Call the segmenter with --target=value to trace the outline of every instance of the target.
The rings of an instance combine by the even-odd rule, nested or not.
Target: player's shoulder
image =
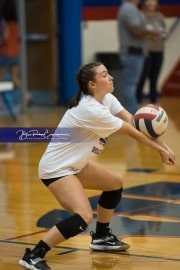
[[[108,101],[113,100],[117,98],[112,94],[110,93],[107,93],[104,98],[104,100],[110,100]]]
[[[90,120],[94,120],[97,119],[102,112],[102,107],[103,109],[104,105],[100,103],[93,97],[89,95],[85,96],[85,94],[81,99],[78,105],[78,106],[72,108],[71,111],[71,112],[79,118],[82,119]]]
[[[118,102],[119,102],[115,96],[113,94],[109,93],[105,95],[103,102],[103,104],[107,106],[111,106],[113,103]]]

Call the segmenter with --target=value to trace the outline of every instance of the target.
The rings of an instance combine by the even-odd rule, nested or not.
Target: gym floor
[[[176,155],[176,165],[170,167],[163,165],[157,153],[139,144],[128,136],[115,134],[111,136],[105,149],[95,160],[124,179],[124,191],[122,200],[115,210],[111,225],[114,234],[120,237],[131,246],[128,251],[119,253],[92,252],[88,247],[90,240],[89,232],[94,229],[95,221],[88,227],[87,231],[53,248],[47,255],[46,259],[53,270],[92,269],[115,269],[138,270],[142,269],[151,270],[167,269],[180,270],[180,264],[180,146],[179,142],[180,134],[180,98],[162,98],[159,103],[167,112],[169,119],[168,131],[161,137],[174,151]],[[36,243],[51,226],[68,215],[56,201],[39,179],[37,169],[39,160],[46,147],[46,143],[15,143],[6,145],[0,145],[0,229],[0,269],[17,270],[23,269],[18,265],[18,261],[22,256],[26,247],[33,247]],[[19,114],[17,122],[12,122],[8,115],[1,116],[0,127],[56,127],[66,108],[59,107],[43,106],[38,107],[32,106],[27,113]],[[94,221],[96,218],[96,207],[99,191],[87,191],[94,213]]]

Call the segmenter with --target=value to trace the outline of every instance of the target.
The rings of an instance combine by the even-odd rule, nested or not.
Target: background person
[[[122,5],[119,10],[118,15],[118,33],[120,48],[120,58],[122,65],[122,88],[120,94],[122,104],[127,110],[133,114],[137,111],[138,107],[136,96],[136,92],[137,84],[139,80],[147,51],[147,36],[157,36],[157,31],[153,29],[146,29],[146,20],[144,14],[138,9],[138,5],[140,2],[140,0],[124,0]]]
[[[3,41],[0,45],[0,79],[1,81],[5,80],[8,72],[9,72],[10,76],[11,79],[14,85],[14,88],[19,89],[20,89],[21,85],[20,76],[19,59],[20,53],[20,40],[19,25],[17,16],[17,12],[16,1],[14,0],[7,0],[9,1],[4,1],[1,7],[2,9],[1,13],[2,15],[3,20],[5,24],[4,31],[4,36],[5,36]],[[33,101],[31,96],[29,92],[28,92],[26,97],[26,101],[28,105],[31,105]]]
[[[160,72],[162,67],[164,56],[164,43],[167,36],[166,25],[164,15],[157,10],[158,6],[158,0],[145,0],[142,4],[143,11],[147,20],[147,24],[150,29],[156,29],[159,34],[156,36],[148,38],[148,54],[144,63],[144,67],[143,67],[140,79],[138,83],[137,88],[136,95],[138,103],[141,104],[143,97],[143,90],[144,84],[147,78],[149,79],[149,97],[151,103],[156,103],[158,98],[157,84]]]

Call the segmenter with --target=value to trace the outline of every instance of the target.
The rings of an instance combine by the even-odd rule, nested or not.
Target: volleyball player
[[[171,149],[163,143],[158,140],[151,140],[133,127],[132,122],[132,115],[126,110],[122,106],[116,98],[111,94],[113,91],[113,79],[103,64],[99,63],[91,63],[81,67],[77,73],[77,81],[79,89],[76,95],[71,102],[69,108],[64,115],[57,128],[66,131],[70,139],[66,141],[55,142],[51,141],[41,159],[39,165],[39,175],[43,182],[49,189],[62,207],[72,214],[69,218],[64,219],[52,227],[32,250],[27,248],[23,257],[19,262],[19,264],[29,269],[38,270],[36,269],[46,270],[51,269],[43,258],[49,250],[56,245],[84,231],[92,221],[93,215],[91,207],[88,198],[84,189],[101,190],[102,192],[99,199],[97,209],[97,218],[96,231],[91,233],[92,240],[90,244],[90,249],[98,251],[117,251],[123,251],[129,248],[128,244],[123,242],[114,235],[109,226],[113,213],[114,209],[121,200],[123,185],[122,179],[105,168],[90,160],[91,156],[99,154],[103,149],[107,141],[107,137],[116,132],[120,134],[127,134],[143,144],[157,151],[160,155],[162,160],[165,164],[172,165],[175,163],[175,157]]]

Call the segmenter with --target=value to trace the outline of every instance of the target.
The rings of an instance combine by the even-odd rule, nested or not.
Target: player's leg
[[[82,185],[76,176],[72,175],[71,176],[67,176],[53,182],[48,187],[60,204],[72,214],[69,218],[61,221],[57,224],[53,226],[36,246],[33,250],[27,249],[23,257],[19,262],[19,264],[29,269],[41,269],[46,270],[50,269],[46,263],[43,259],[46,253],[54,246],[69,238],[74,236],[80,233],[85,230],[88,225],[92,220],[92,211],[86,194]]]
[[[108,170],[97,164],[93,162],[89,162],[85,168],[79,173],[77,175],[84,187],[88,189],[103,190],[98,202],[97,211],[97,216],[96,233],[91,232],[92,240],[90,247],[95,250],[125,250],[129,248],[128,244],[124,243],[111,233],[109,226],[112,216],[114,212],[114,209],[120,201],[121,199],[123,188],[123,184],[121,178],[108,171]]]
[[[68,225],[68,220],[59,224],[55,226],[47,233],[43,239],[46,242],[52,247],[66,239],[79,233],[83,231],[92,221],[92,210],[88,199],[85,191],[82,185],[77,177],[72,175],[61,178],[60,180],[56,181],[49,185],[49,189],[56,198],[62,207],[73,215],[77,215],[83,220],[79,224],[76,220],[77,218],[74,219],[70,218],[71,223]],[[77,222],[78,224],[77,228],[72,228]]]
[[[107,191],[114,190],[121,188],[122,188],[123,184],[122,179],[118,176],[114,174],[110,171],[102,166],[92,161],[89,161],[87,165],[78,173],[76,175],[82,184],[84,188],[88,189],[97,190]]]

